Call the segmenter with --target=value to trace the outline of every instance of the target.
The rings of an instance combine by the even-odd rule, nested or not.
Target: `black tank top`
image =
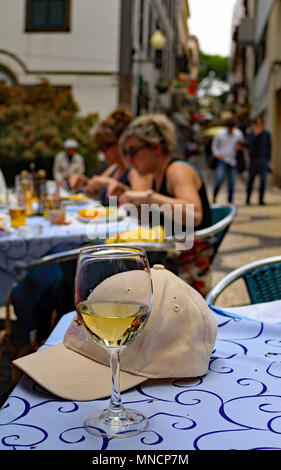
[[[166,167],[163,179],[162,180],[160,188],[157,191],[159,193],[171,197],[175,197],[169,193],[167,189],[166,174],[168,167],[173,163],[177,161],[178,162],[184,163],[191,167],[199,177],[201,181],[201,186],[198,192],[201,201],[203,213],[201,224],[194,229],[199,230],[209,227],[211,224],[211,211],[204,182],[201,175],[199,174],[191,164],[183,160],[177,159],[172,159]],[[160,216],[161,225],[165,225],[162,222],[164,219],[163,215]],[[152,189],[156,190],[155,185],[155,181],[154,179]],[[162,221],[161,219],[162,216]]]

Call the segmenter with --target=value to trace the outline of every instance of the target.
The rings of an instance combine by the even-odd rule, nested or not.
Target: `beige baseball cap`
[[[213,314],[200,294],[190,286],[161,265],[155,265],[151,270],[153,289],[153,301],[150,315],[144,328],[137,338],[122,351],[121,356],[120,390],[124,391],[149,379],[182,378],[198,377],[207,374],[210,357],[216,338],[217,324]],[[111,377],[107,351],[93,341],[75,316],[66,332],[62,343],[49,347],[13,361],[16,366],[42,386],[57,396],[70,400],[87,401],[106,397],[111,395]],[[127,300],[133,300],[139,295],[140,287],[133,274],[129,272],[116,275],[111,279],[109,292],[119,292],[119,298],[126,295]],[[109,285],[104,284],[102,288],[108,289]]]

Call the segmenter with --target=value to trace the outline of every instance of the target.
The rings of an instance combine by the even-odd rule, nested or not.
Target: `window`
[[[59,31],[63,31],[67,32],[70,31],[70,0],[26,0],[26,32],[41,32],[48,31],[52,32]]]

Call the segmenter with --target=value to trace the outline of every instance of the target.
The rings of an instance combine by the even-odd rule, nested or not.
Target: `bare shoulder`
[[[197,174],[193,167],[187,163],[183,161],[176,161],[172,163],[168,166],[167,173],[167,177],[172,179],[176,178],[193,179],[197,179]]]
[[[202,183],[201,180],[193,167],[185,162],[178,161],[173,163],[169,166],[166,174],[167,178],[167,187],[169,191],[173,194],[177,193],[180,188],[186,188],[188,187],[191,191],[191,188],[198,191],[200,188]]]

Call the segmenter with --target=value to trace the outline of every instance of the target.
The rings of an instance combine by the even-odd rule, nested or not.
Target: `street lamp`
[[[154,61],[154,65],[156,69],[162,69],[162,52],[165,47],[166,43],[166,39],[163,33],[158,29],[156,29],[149,39],[151,46],[155,53]],[[142,73],[141,66],[139,66],[138,75],[138,83],[137,100],[136,107],[137,105],[137,110],[136,114],[139,115],[142,109],[148,109],[149,91],[148,82],[143,78]],[[134,62],[140,64],[151,62],[151,58],[143,59],[134,59]]]
[[[150,43],[151,47],[155,50],[155,67],[161,70],[162,66],[162,52],[165,47],[166,43],[166,38],[161,31],[162,30],[156,29],[154,33],[152,35],[150,39]]]
[[[150,43],[153,49],[156,50],[162,51],[164,48],[166,44],[166,38],[161,31],[162,30],[157,29],[152,35],[150,39]]]

